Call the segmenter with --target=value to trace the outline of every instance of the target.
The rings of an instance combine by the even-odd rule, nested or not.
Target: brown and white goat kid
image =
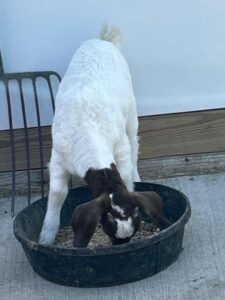
[[[94,39],[84,42],[80,48],[76,51],[61,83],[56,98],[56,108],[52,128],[53,147],[49,166],[50,178],[50,189],[47,210],[39,240],[39,244],[48,245],[53,244],[59,227],[61,209],[68,192],[68,174],[78,175],[86,179],[91,189],[95,189],[93,182],[87,178],[91,170],[111,170],[111,163],[115,164],[126,188],[129,192],[133,192],[133,182],[140,180],[137,169],[138,143],[137,135],[138,125],[135,98],[133,92],[131,77],[127,63],[118,46],[121,38],[118,29],[105,26],[102,31],[100,39]],[[122,223],[127,232],[134,232],[129,218]],[[120,211],[120,203],[118,202],[113,210]],[[126,205],[132,208],[132,203]],[[100,196],[99,190],[95,195]],[[111,180],[109,175],[106,180]]]
[[[74,232],[74,239],[73,243],[74,247],[86,247],[92,237],[99,222],[101,223],[104,231],[109,237],[111,240],[112,244],[119,244],[129,242],[130,238],[135,234],[139,227],[141,222],[140,215],[141,212],[145,214],[156,224],[161,228],[167,227],[170,223],[164,215],[163,202],[159,195],[154,192],[129,192],[126,187],[115,165],[111,163],[111,168],[99,169],[101,170],[88,169],[85,179],[91,189],[93,196],[96,199],[76,207],[73,213],[71,225],[72,225]]]

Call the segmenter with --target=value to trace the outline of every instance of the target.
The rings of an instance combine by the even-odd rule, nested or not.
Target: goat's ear
[[[87,247],[87,246],[93,235],[97,226],[102,215],[106,210],[107,206],[110,205],[110,200],[107,194],[101,194],[99,197],[87,203],[77,206],[74,211],[72,217],[71,225],[73,229],[74,233],[74,237],[73,244],[74,247]]]
[[[119,172],[115,164],[113,163],[112,162],[110,166],[112,171],[113,171],[114,175],[115,176],[116,176],[122,180]]]
[[[110,166],[113,171],[118,173],[118,171],[115,164],[113,163],[111,163]]]
[[[157,193],[153,192],[133,192],[132,194],[135,203],[145,214],[149,216],[152,221],[161,229],[168,227],[171,223],[166,217],[164,211],[164,205],[163,201],[159,195]]]
[[[102,226],[103,230],[110,238],[114,236],[116,234],[117,228],[117,223],[115,219],[110,212],[106,212],[108,213],[103,214],[101,221]]]

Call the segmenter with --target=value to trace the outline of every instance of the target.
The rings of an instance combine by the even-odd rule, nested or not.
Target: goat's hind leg
[[[58,154],[54,153],[53,149],[50,165],[49,163],[50,181],[50,187],[48,201],[47,210],[42,228],[39,239],[39,243],[43,245],[49,245],[53,244],[60,224],[60,217],[61,209],[67,195],[68,191],[68,174],[60,162],[62,161],[59,158]]]
[[[133,181],[137,182],[141,181],[139,175],[137,166],[138,156],[139,147],[138,138],[138,121],[136,111],[134,112],[129,115],[128,123],[127,121],[126,128],[126,132],[130,143],[131,153],[132,167],[133,165],[132,172],[132,177]]]
[[[129,192],[133,192],[133,180],[132,176],[133,168],[132,160],[131,156],[130,145],[128,138],[129,137],[125,134],[123,138],[121,139],[116,151],[114,155],[115,157],[116,165],[121,177]]]

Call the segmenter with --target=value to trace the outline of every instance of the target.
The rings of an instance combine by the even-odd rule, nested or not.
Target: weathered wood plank
[[[14,141],[16,157],[16,169],[18,170],[27,169],[26,150],[25,142],[24,129],[14,129]],[[0,172],[7,171],[11,170],[11,153],[10,136],[8,130],[3,130],[5,131],[0,131]],[[40,168],[40,148],[38,136],[38,128],[29,128],[28,131],[30,151],[30,158],[31,168]],[[41,135],[43,147],[44,165],[46,165],[49,160],[52,142],[51,135],[51,126],[45,126],[41,128]]]
[[[219,152],[225,150],[225,109],[220,109],[216,110],[212,110],[193,112],[153,116],[140,118],[140,128],[139,132],[141,140],[140,147],[140,158],[144,159],[156,157],[163,157],[176,155],[200,153]]]
[[[139,172],[142,180],[146,180],[146,178],[153,180],[160,179],[183,176],[191,175],[189,176],[197,175],[212,174],[216,173],[225,172],[225,152],[223,153],[212,153],[185,155],[176,156],[160,158],[156,158],[141,160],[139,163]]]
[[[139,117],[140,154],[139,158],[144,159],[164,157],[168,157],[176,155],[181,155],[201,153],[220,152],[225,151],[225,109],[212,110],[174,114],[154,116]],[[11,170],[11,160],[9,131],[0,131],[0,172]],[[24,129],[14,129],[16,160],[16,170],[26,169],[26,157],[24,133]],[[40,160],[38,136],[37,128],[30,128],[29,132],[31,159],[31,167],[36,168],[40,167]],[[49,160],[51,148],[51,127],[46,126],[42,128],[42,134],[44,161],[45,166]]]
[[[157,158],[141,160],[139,162],[139,171],[142,181],[161,179],[180,176],[191,175],[211,174],[216,173],[225,172],[225,153],[213,153],[211,154],[204,154],[181,156],[176,156],[165,158]],[[10,197],[12,188],[11,182],[12,174],[10,172],[0,174],[0,198],[6,197]],[[27,195],[27,171],[18,171],[16,174],[16,195],[19,196]],[[41,178],[40,170],[33,170],[31,173],[31,194],[40,194]],[[73,187],[79,186],[84,184],[83,180],[77,176],[73,176],[72,183]],[[46,195],[48,191],[49,178],[48,171],[45,170],[44,176],[45,186],[44,184]]]

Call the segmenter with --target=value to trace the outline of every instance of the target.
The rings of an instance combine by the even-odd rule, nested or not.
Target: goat
[[[93,197],[97,197],[93,200],[76,207],[73,213],[71,223],[74,233],[73,247],[86,247],[92,237],[99,222],[101,222],[103,230],[109,237],[111,240],[112,244],[120,244],[129,242],[138,229],[141,221],[139,210],[150,218],[155,224],[162,229],[170,225],[170,221],[165,216],[162,198],[156,192],[129,192],[126,187],[115,165],[111,163],[111,168],[98,170],[89,169],[85,178],[91,189]]]
[[[50,186],[47,210],[39,239],[39,244],[48,245],[54,243],[60,222],[60,212],[68,191],[68,178],[69,174],[77,175],[85,179],[92,191],[94,198],[99,197],[88,205],[88,210],[84,204],[83,208],[90,213],[74,213],[85,217],[81,223],[78,216],[79,224],[83,223],[83,230],[78,226],[82,232],[79,241],[75,241],[76,246],[82,246],[87,244],[100,217],[105,225],[105,229],[107,233],[107,223],[111,224],[117,211],[122,218],[119,229],[123,228],[123,233],[114,232],[114,237],[111,229],[111,239],[115,241],[121,238],[124,242],[124,237],[129,238],[133,235],[138,226],[138,210],[135,203],[127,201],[129,192],[133,192],[133,181],[141,181],[137,169],[138,145],[138,122],[135,99],[133,91],[131,77],[127,63],[119,48],[121,37],[119,30],[113,27],[104,26],[102,31],[100,39],[92,39],[85,42],[76,51],[59,87],[56,97],[56,106],[52,129],[53,146],[49,165],[50,179]],[[116,204],[107,208],[111,193],[113,193],[113,200]],[[120,177],[116,191],[113,187],[118,179],[118,173]],[[123,189],[123,193],[117,193],[119,187]],[[122,217],[121,212],[128,215]],[[87,228],[92,228],[89,234]],[[84,211],[81,207],[78,212]],[[96,203],[100,205],[95,207]]]

